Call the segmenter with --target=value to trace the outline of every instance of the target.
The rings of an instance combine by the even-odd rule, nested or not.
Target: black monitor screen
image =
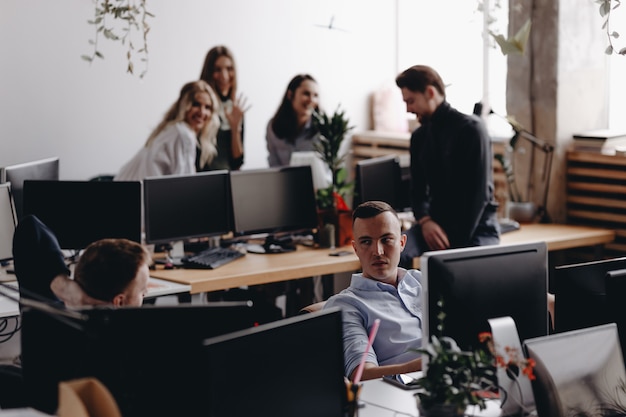
[[[478,345],[478,333],[490,330],[488,319],[509,316],[515,321],[520,340],[548,334],[549,322],[547,306],[548,259],[546,245],[542,242],[528,244],[497,246],[486,246],[425,253],[421,258],[424,292],[424,316],[423,321],[424,339],[429,340],[431,335],[441,335],[453,337],[463,350]],[[445,315],[442,330],[439,329],[441,314]]]
[[[222,235],[231,231],[230,185],[228,171],[223,170],[208,172],[185,176],[166,176],[146,178],[143,183],[144,191],[144,204],[146,243],[164,243],[200,237],[206,237]]]
[[[10,182],[17,215],[18,220],[23,216],[23,186],[25,180],[59,180],[59,157],[50,158],[19,164],[4,167],[0,172],[0,182]]]
[[[387,202],[395,209],[399,211],[403,211],[405,207],[400,207],[401,170],[398,158],[393,155],[379,157],[363,160],[358,162],[355,168],[355,192],[353,206],[354,208],[363,202],[375,200]]]
[[[207,417],[238,417],[261,416],[286,417],[341,417],[345,415],[346,389],[343,377],[343,345],[341,312],[335,308],[294,317],[206,341],[205,352],[209,364],[205,374],[208,379],[207,406]]]
[[[551,285],[555,296],[555,332],[562,332],[584,328],[612,322],[609,312],[606,297],[605,277],[608,271],[626,269],[626,257],[616,258],[558,266],[554,268]]]
[[[22,360],[24,383],[32,406],[51,415],[56,411],[59,381],[85,377],[95,377],[107,387],[115,399],[124,417],[170,416],[207,416],[207,366],[202,344],[205,339],[256,325],[254,307],[243,302],[230,305],[195,305],[157,306],[148,305],[138,308],[129,308],[80,310],[86,315],[87,321],[71,319],[60,320],[36,310],[28,309],[23,310],[22,334]]]
[[[609,319],[606,323],[616,323],[618,330],[621,348],[623,353],[626,353],[626,305],[624,302],[623,298],[626,293],[626,269],[619,269],[606,272],[605,278],[607,306],[608,309]]]
[[[12,258],[12,242],[16,224],[16,217],[13,202],[11,198],[10,188],[10,184],[0,184],[0,261],[8,260]]]
[[[233,210],[234,216],[234,231],[239,235],[248,235],[258,233],[274,233],[313,229],[317,227],[317,220],[316,201],[310,166],[294,166],[288,167],[234,171],[230,173]]]
[[[24,214],[33,214],[51,229],[56,236],[62,249],[78,250],[97,240],[104,238],[124,238],[141,243],[141,182],[37,181],[26,180],[24,184]]]

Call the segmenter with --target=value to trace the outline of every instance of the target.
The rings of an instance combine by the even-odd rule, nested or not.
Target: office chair
[[[305,314],[312,313],[322,310],[325,304],[325,301],[320,301],[322,302],[317,302],[304,307],[303,308],[299,310],[299,315]]]

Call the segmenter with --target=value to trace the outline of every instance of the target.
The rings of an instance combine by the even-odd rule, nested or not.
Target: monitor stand
[[[181,239],[180,241],[172,242],[167,249],[167,255],[165,259],[160,259],[153,261],[157,264],[171,265],[175,267],[179,267],[183,266],[182,259],[185,255],[184,247],[184,243]]]
[[[272,254],[292,252],[296,250],[296,247],[292,240],[291,236],[281,238],[277,238],[271,234],[266,237],[266,238],[263,244],[252,244],[250,243],[246,244],[246,249],[248,253],[267,254]]]

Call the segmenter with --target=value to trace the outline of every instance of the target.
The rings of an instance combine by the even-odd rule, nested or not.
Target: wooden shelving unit
[[[393,154],[399,156],[400,160],[400,164],[407,172],[410,165],[410,138],[411,134],[407,132],[362,131],[353,134],[352,139],[352,160],[354,165],[361,160],[369,158]],[[499,162],[495,158],[493,162],[494,176],[495,197],[500,205],[499,214],[504,216],[504,211],[505,203],[508,198],[508,193],[505,174]],[[500,142],[492,142],[493,154],[504,152],[504,143]]]
[[[612,243],[605,245],[606,256],[626,256],[626,156],[588,151],[578,151],[572,150],[567,153],[567,209],[568,223],[603,227],[615,230],[617,239]]]

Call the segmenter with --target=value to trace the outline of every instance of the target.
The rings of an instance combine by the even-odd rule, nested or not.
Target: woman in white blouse
[[[145,144],[131,160],[122,167],[115,179],[117,181],[133,181],[142,180],[147,177],[177,174],[182,175],[195,173],[196,153],[201,161],[209,162],[216,156],[216,134],[219,127],[219,120],[217,114],[219,103],[214,92],[206,82],[200,80],[185,84],[182,88],[178,99],[168,110],[163,119],[150,135]]]

